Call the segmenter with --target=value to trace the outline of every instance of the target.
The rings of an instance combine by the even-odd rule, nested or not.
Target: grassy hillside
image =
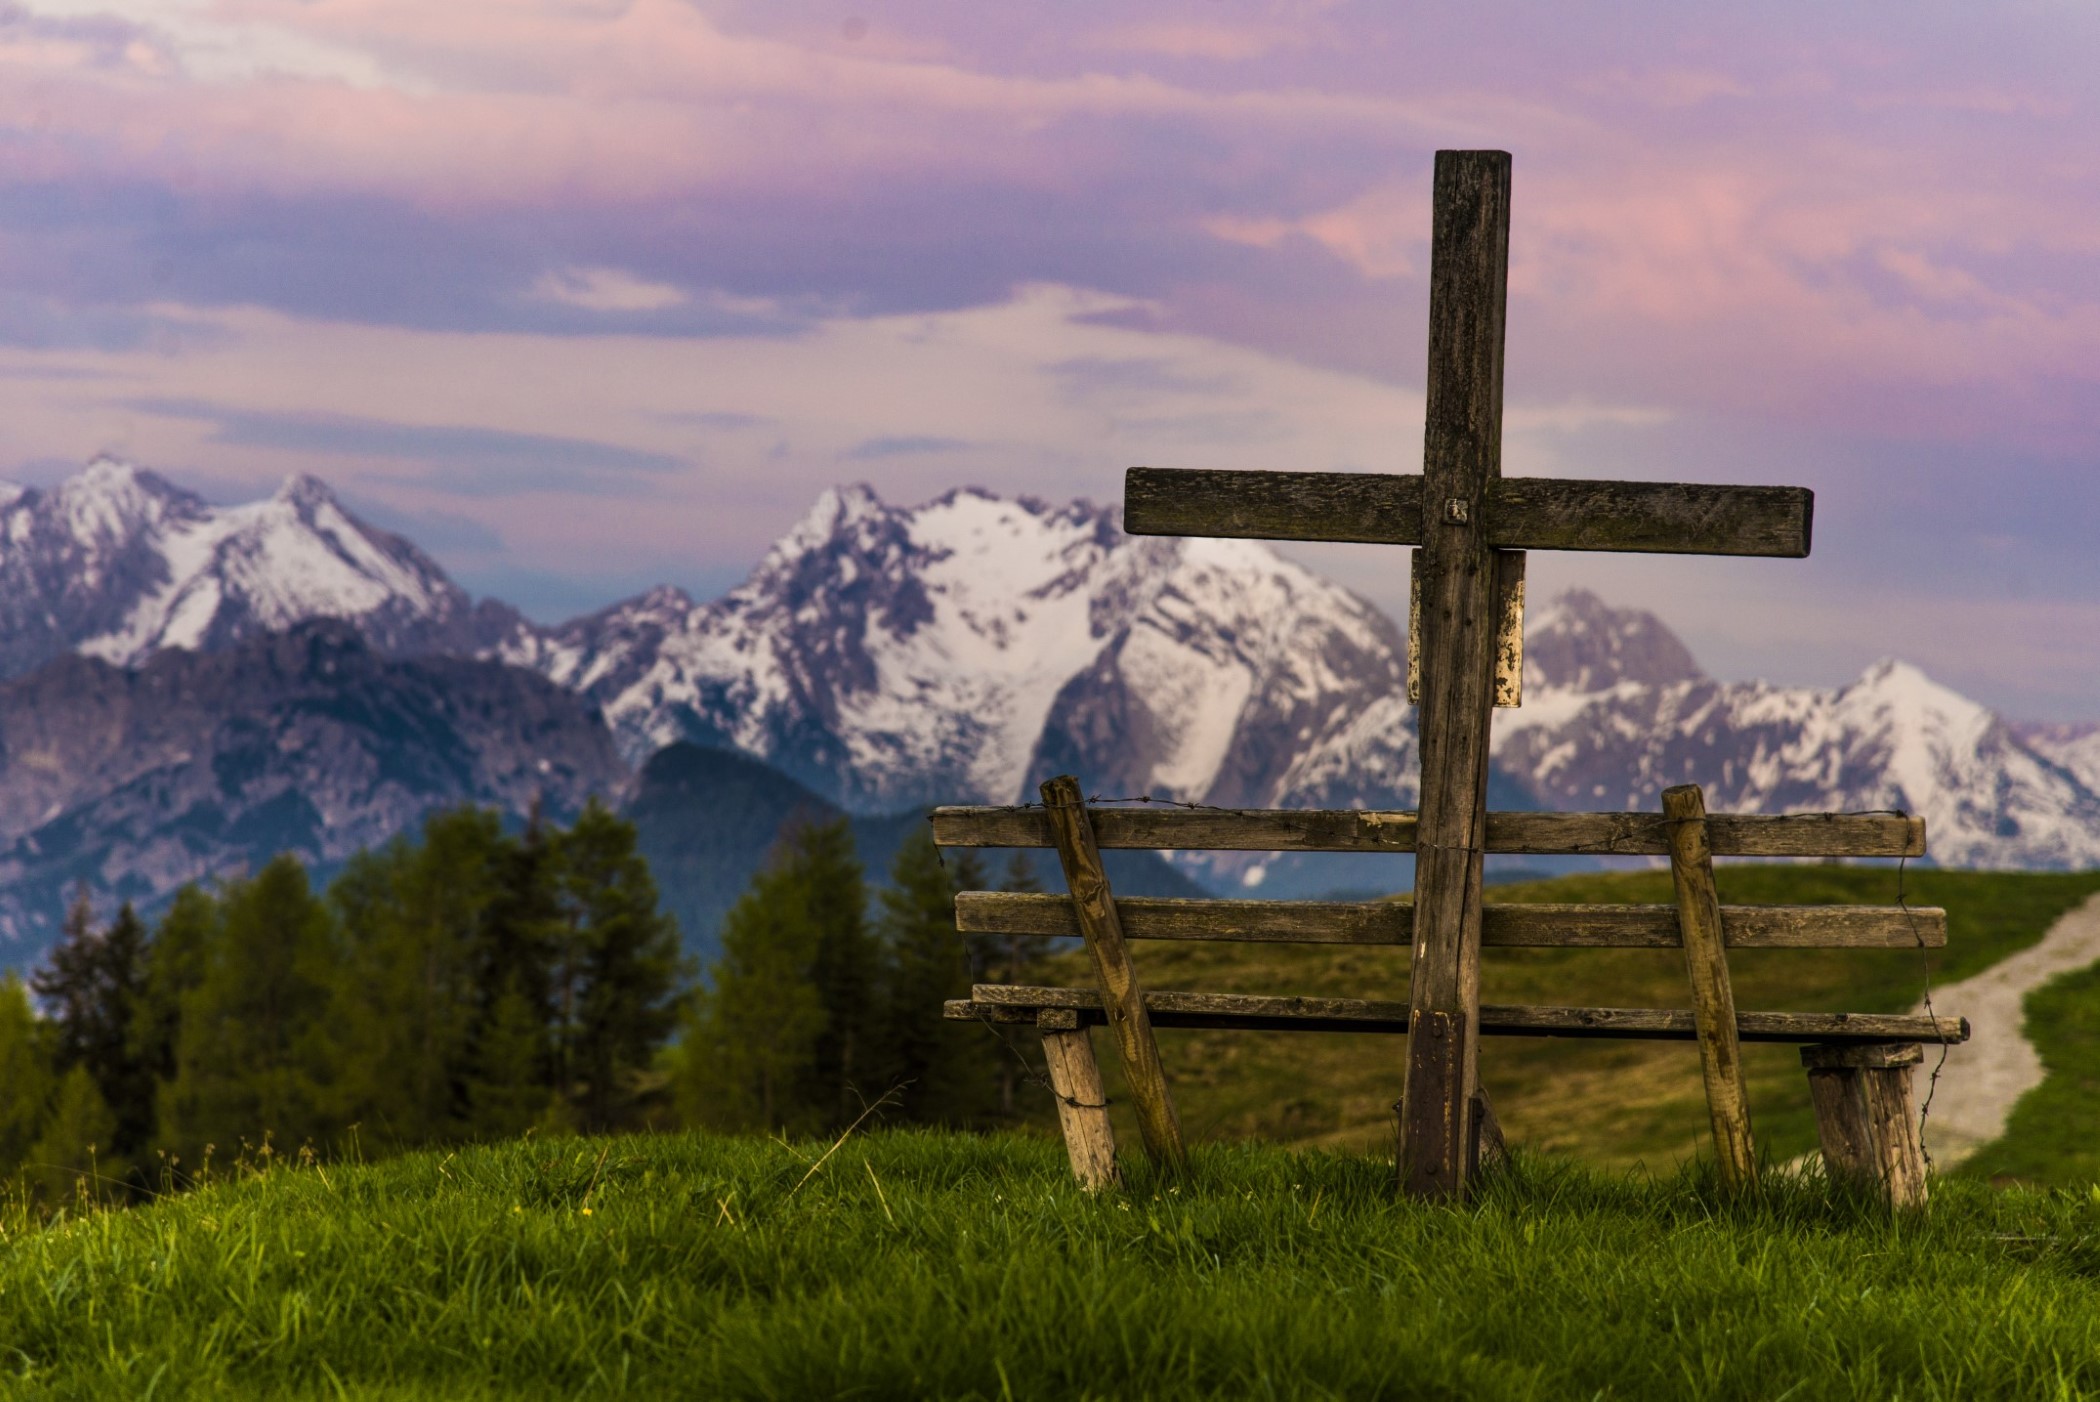
[[[1162,1031],[1159,1039],[1185,1127],[1198,1141],[1262,1138],[1361,1151],[1390,1149],[1404,1054],[1400,1039],[1365,1035]],[[1689,1043],[1588,1042],[1500,1038],[1483,1042],[1483,1079],[1510,1138],[1536,1149],[1564,1151],[1600,1166],[1666,1168],[1701,1148],[1707,1131],[1696,1049]],[[2053,874],[1948,872],[1913,868],[1901,876],[1910,904],[1943,906],[1949,911],[1949,945],[1932,953],[1881,950],[1737,951],[1730,958],[1738,1005],[1745,1010],[1904,1011],[1918,1002],[1928,970],[1939,984],[1968,976],[2039,939],[2056,917],[2100,887],[2100,872]],[[1134,946],[1140,974],[1148,988],[1405,998],[1406,950],[1148,942]],[[1682,956],[1674,950],[1491,950],[1484,955],[1483,1000],[1496,1003],[1580,1003],[1615,1006],[1686,1006]],[[1723,864],[1716,875],[1724,902],[1895,904],[1899,877],[1893,866]],[[1791,1047],[1745,1048],[1755,1127],[1764,1153],[1783,1161],[1815,1147],[1813,1122],[1797,1052]],[[1578,876],[1489,890],[1490,901],[1662,902],[1672,899],[1668,872],[1660,870]],[[2100,1177],[2100,1154],[2060,1172],[2050,1165],[2060,1146],[2042,1142],[2013,1170],[2042,1182]],[[2087,1096],[2100,1102],[2100,1019],[2051,992],[2043,1002],[2081,1024],[2091,1048]],[[1053,978],[1087,983],[1083,953],[1061,956]],[[1112,1097],[1121,1095],[1107,1042],[1097,1037]],[[1118,1121],[1121,1142],[1136,1144],[1135,1122]]]
[[[2091,967],[2059,978],[2030,994],[2026,1003],[2027,1032],[2043,1060],[2046,1077],[2042,1085],[2018,1102],[2003,1138],[1983,1149],[1962,1171],[1995,1180],[2063,1185],[2100,1181],[2100,967]]]
[[[1925,1217],[1899,1222],[1811,1183],[1779,1184],[1755,1206],[1718,1203],[1695,1176],[1653,1182],[1534,1162],[1498,1179],[1463,1213],[1394,1201],[1386,1161],[1267,1148],[1203,1148],[1188,1180],[1089,1199],[1072,1187],[1049,1139],[894,1133],[851,1140],[818,1168],[824,1144],[681,1137],[520,1143],[362,1166],[288,1169],[155,1205],[29,1230],[16,1220],[0,1243],[0,1396],[436,1398],[577,1396],[866,1397],[2037,1398],[2100,1392],[2100,1205],[2090,1196],[1948,1184]]]

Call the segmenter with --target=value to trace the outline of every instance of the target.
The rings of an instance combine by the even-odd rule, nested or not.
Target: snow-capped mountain
[[[1017,801],[1045,774],[1071,769],[1099,791],[1238,805],[1411,800],[1414,739],[1401,689],[1405,640],[1373,606],[1254,542],[1126,538],[1113,510],[956,490],[918,508],[889,507],[861,485],[827,492],[736,591],[708,604],[662,589],[539,636],[520,635],[501,653],[597,700],[633,758],[680,739],[735,748],[763,758],[825,795],[864,811],[930,801]]]
[[[1667,785],[1698,781],[1713,809],[1743,812],[1900,809],[1926,818],[1932,859],[1953,866],[2079,867],[2100,863],[2100,750],[2089,727],[2017,728],[1907,664],[1882,660],[1847,687],[1831,690],[1717,682],[1700,673],[1682,646],[1652,614],[1610,608],[1591,594],[1575,591],[1536,612],[1528,629],[1524,706],[1497,714],[1493,761],[1549,808],[1654,808]]]
[[[360,523],[315,479],[295,478],[268,501],[218,508],[139,469],[103,459],[54,489],[0,494],[0,677],[74,654],[135,668],[172,649],[222,653],[313,618],[345,618],[379,654],[446,653],[527,667],[602,710],[630,770],[676,740],[741,752],[771,764],[827,801],[866,815],[934,801],[1022,801],[1045,773],[1075,771],[1093,792],[1229,805],[1411,806],[1417,794],[1414,718],[1403,697],[1404,637],[1378,609],[1256,542],[1125,537],[1114,509],[956,490],[918,507],[889,506],[865,485],[828,491],[732,593],[703,602],[667,586],[558,627],[538,628],[492,600],[476,605],[411,543]],[[1497,715],[1490,794],[1498,807],[1649,808],[1667,783],[1698,780],[1717,810],[1904,809],[1928,818],[1934,859],[1951,865],[2074,866],[2100,863],[2100,726],[2016,726],[1899,662],[1880,663],[1847,688],[1820,690],[1713,681],[1656,617],[1574,593],[1532,607],[1524,707]],[[1228,853],[1186,869],[1213,883],[1324,890],[1314,883],[1405,884],[1405,871],[1332,875]]]
[[[210,652],[317,617],[351,620],[369,641],[387,651],[468,651],[510,626],[515,615],[501,605],[476,609],[467,595],[409,541],[366,525],[344,509],[324,483],[310,476],[292,477],[268,500],[219,508],[147,471],[105,456],[50,490],[0,487],[0,676],[17,676],[58,655],[77,653],[129,666],[171,647]]]

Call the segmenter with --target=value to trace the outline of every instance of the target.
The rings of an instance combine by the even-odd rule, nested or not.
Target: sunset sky
[[[1817,491],[1815,556],[1807,562],[1534,555],[1533,590],[1580,584],[1662,614],[1717,676],[1835,685],[1893,654],[2019,719],[2100,719],[2100,14],[2092,3],[1712,6],[1284,3],[999,4],[981,0],[0,0],[0,476],[46,484],[111,450],[223,502],[264,494],[289,472],[317,472],[373,520],[412,535],[466,585],[556,619],[665,581],[707,596],[734,583],[826,484],[861,479],[903,504],[957,485],[1113,501],[1127,465],[1419,471],[1431,156],[1441,146],[1514,152],[1506,472],[1805,485]],[[1405,602],[1405,552],[1364,546],[1289,549],[1397,613]]]

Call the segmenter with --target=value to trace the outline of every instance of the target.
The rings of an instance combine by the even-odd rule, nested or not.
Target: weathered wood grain
[[[1923,1059],[1923,1046],[1915,1043],[1890,1043],[1849,1046],[1829,1046],[1811,1045],[1802,1047],[1800,1053],[1804,1067],[1811,1069],[1846,1068],[1883,1068],[1919,1065]]]
[[[1147,1153],[1155,1162],[1179,1169],[1185,1165],[1186,1154],[1178,1118],[1159,1055],[1137,975],[1125,948],[1121,924],[1076,777],[1065,775],[1043,782],[1040,791],[1070,893],[1070,903],[1096,970],[1102,1006],[1106,1008]]]
[[[1816,1120],[1819,1146],[1828,1178],[1858,1182],[1875,1180],[1879,1173],[1864,1095],[1857,1068],[1833,1067],[1810,1069],[1808,1075],[1810,1098]]]
[[[1418,1197],[1452,1197],[1466,1190],[1477,1062],[1480,913],[1496,633],[1495,564],[1485,516],[1491,486],[1499,479],[1511,157],[1497,151],[1439,151],[1435,157],[1421,531],[1421,675],[1418,723],[1421,793],[1415,877],[1415,931],[1409,993],[1413,1017],[1430,1041],[1412,1039],[1407,1064],[1400,1176],[1402,1189]]]
[[[1133,467],[1125,475],[1124,529],[1131,534],[1417,544],[1421,526],[1424,480],[1419,475],[1189,470]]]
[[[1914,1071],[1924,1052],[1917,1044],[1881,1043],[1852,1047],[1817,1045],[1802,1048],[1826,1171],[1833,1178],[1875,1183],[1897,1209],[1922,1207],[1928,1195],[1926,1168],[1918,1124],[1912,1102]]]
[[[1074,1010],[1045,1009],[1036,1017],[1070,1166],[1076,1181],[1090,1192],[1114,1186],[1119,1178],[1114,1152],[1114,1140],[1107,1099],[1088,1031]]]
[[[1714,881],[1711,852],[1707,843],[1703,794],[1696,784],[1667,788],[1662,795],[1663,814],[1670,820],[1671,867],[1677,902],[1677,914],[1690,991],[1718,1172],[1724,1191],[1753,1191],[1757,1185],[1757,1163],[1745,1077],[1736,1032],[1736,1011],[1726,958],[1722,914]]]
[[[1892,1206],[1900,1210],[1922,1208],[1928,1197],[1927,1175],[1918,1120],[1913,1108],[1913,1066],[1863,1069],[1856,1073],[1864,1083],[1866,1106],[1877,1155],[1880,1176]]]
[[[1403,945],[1412,940],[1413,910],[1410,901],[1337,902],[1118,897],[1115,904],[1127,939],[1326,944]],[[1811,906],[1722,906],[1719,910],[1724,940],[1728,948],[1937,948],[1946,943],[1946,917],[1943,909],[1921,907]],[[1670,905],[1489,903],[1482,911],[1482,944],[1489,948],[1673,948],[1682,945],[1677,907]],[[1082,933],[1069,899],[1053,894],[963,891],[956,901],[957,928],[960,932],[1046,937],[1077,937]]]
[[[1494,705],[1498,708],[1516,708],[1521,705],[1523,658],[1525,579],[1525,554],[1520,551],[1495,551],[1494,555],[1495,585],[1495,616]],[[1421,668],[1421,550],[1410,552],[1410,597],[1407,642],[1406,692],[1409,702],[1419,703]]]
[[[1546,549],[1800,558],[1811,553],[1813,492],[1794,487],[1509,477],[1490,488],[1482,505],[1487,545],[1506,550]],[[1126,473],[1125,530],[1142,534],[1423,545],[1426,482],[1421,476],[1314,472],[1207,471],[1133,467]]]
[[[1408,1005],[1395,1001],[1157,991],[1145,993],[1145,1004],[1156,1026],[1257,1030],[1336,1031],[1401,1034],[1408,1030]],[[1780,1044],[1902,1042],[1958,1044],[1971,1033],[1965,1018],[1908,1014],[1737,1012],[1739,1041]],[[1633,1040],[1693,1040],[1697,1030],[1690,1010],[1542,1006],[1483,1005],[1480,1031],[1485,1035],[1623,1038]],[[951,1019],[1033,1023],[1039,1007],[1061,1007],[1079,1010],[1095,1023],[1105,1021],[1098,989],[989,985],[974,986],[971,999],[946,1002],[943,1014]]]
[[[1488,506],[1490,540],[1502,548],[1674,553],[1801,558],[1810,554],[1813,493],[1805,488],[1554,479],[1503,479],[1492,489]]]
[[[1493,555],[1495,598],[1494,693],[1493,704],[1498,708],[1516,708],[1521,706],[1522,688],[1526,557],[1522,551],[1496,550]]]
[[[1208,809],[1099,806],[1088,809],[1099,847],[1116,849],[1411,852],[1416,849],[1418,816],[1408,811]],[[1790,856],[1919,857],[1926,852],[1925,823],[1919,818],[1880,814],[1708,815],[1709,848],[1718,856]],[[1572,813],[1490,812],[1487,819],[1486,847],[1489,852],[1531,854],[1667,855],[1667,824],[1659,812]],[[953,806],[934,809],[932,826],[937,844],[960,847],[1052,847],[1047,816],[1040,807]]]

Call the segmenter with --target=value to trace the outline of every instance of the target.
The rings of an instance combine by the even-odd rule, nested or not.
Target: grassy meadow
[[[1256,1146],[1206,1146],[1180,1183],[1137,1176],[1125,1191],[1090,1199],[1070,1184],[1058,1146],[1042,1137],[891,1131],[828,1144],[690,1135],[511,1143],[359,1166],[281,1168],[150,1206],[12,1232],[0,1251],[0,1396],[422,1398],[565,1396],[819,1397],[2069,1398],[2100,1392],[2100,1200],[2092,1194],[1947,1183],[1929,1213],[1902,1221],[1813,1181],[1779,1181],[1755,1204],[1725,1204],[1695,1172],[1652,1180],[1527,1157],[1463,1211],[1396,1201],[1380,1158]]]
[[[1167,1031],[1161,1043],[1195,1153],[1186,1177],[1155,1178],[1125,1143],[1126,1187],[1094,1198],[1074,1188],[1047,1122],[982,1136],[872,1127],[834,1142],[687,1134],[516,1140],[369,1162],[277,1159],[221,1171],[217,1182],[125,1211],[82,1206],[48,1222],[0,1188],[0,1397],[474,1398],[560,1396],[802,1397],[2073,1398],[2100,1392],[2100,972],[2049,984],[2030,999],[2030,1028],[2051,1071],[2000,1143],[1936,1186],[1929,1210],[1902,1218],[1807,1174],[1772,1173],[1760,1198],[1726,1201],[1696,1159],[1705,1119],[1690,1045],[1489,1040],[1484,1073],[1519,1156],[1462,1209],[1397,1201],[1391,1190],[1391,1110],[1403,1057],[1398,1038]],[[1134,953],[1154,988],[1405,996],[1405,951],[1141,943]],[[1929,961],[1936,982],[1964,977],[2031,943],[2100,876],[1909,872],[1907,899],[1949,908],[1950,944]],[[1914,951],[1778,951],[1732,957],[1740,1007],[1898,1011],[1916,1002],[1928,964]],[[1683,968],[1675,951],[1490,951],[1483,979],[1488,1001],[1679,1004]],[[1724,901],[1893,903],[1897,873],[1860,866],[1723,866]],[[1792,1048],[1752,1051],[1752,1106],[1765,1158],[1783,1164],[1814,1144],[1804,1081]],[[1667,872],[1573,877],[1492,891],[1495,900],[1665,901]]]

